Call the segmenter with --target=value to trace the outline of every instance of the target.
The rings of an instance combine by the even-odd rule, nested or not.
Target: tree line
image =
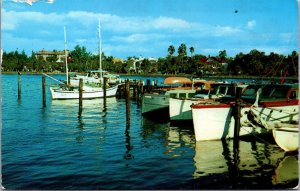
[[[170,45],[167,50],[167,56],[163,58],[159,58],[156,63],[151,62],[146,58],[141,61],[137,64],[138,70],[140,74],[189,74],[201,76],[206,75],[237,75],[260,76],[272,77],[279,76],[298,76],[298,53],[294,51],[287,55],[279,54],[272,52],[269,54],[253,49],[248,54],[240,53],[233,57],[228,57],[226,50],[221,50],[217,56],[195,54],[195,48],[191,47],[187,48],[186,44],[181,44],[176,50],[175,46]],[[2,71],[7,72],[15,72],[19,71],[24,72],[65,72],[65,62],[57,62],[57,55],[48,56],[46,60],[41,57],[37,57],[35,52],[32,52],[30,56],[26,55],[24,50],[20,52],[18,50],[10,52],[3,52],[3,56]],[[99,55],[95,55],[90,52],[83,46],[76,45],[68,54],[68,68],[70,72],[84,72],[88,70],[95,70],[99,68]],[[127,73],[138,72],[132,70],[133,65],[137,57],[129,57],[123,61],[110,56],[106,56],[102,51],[102,68],[113,73]]]

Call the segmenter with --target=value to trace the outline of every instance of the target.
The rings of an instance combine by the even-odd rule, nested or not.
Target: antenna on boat
[[[101,32],[100,28],[101,30],[100,25],[100,16],[98,19],[98,31],[99,45],[99,64],[100,76],[100,80],[102,80],[102,60],[101,55],[102,57],[101,52]]]
[[[66,72],[66,81],[67,85],[69,85],[68,82],[68,69],[67,56],[67,52],[66,48],[67,44],[66,35],[66,27],[64,27],[64,39],[65,37],[64,41],[65,39],[64,44],[65,58]]]

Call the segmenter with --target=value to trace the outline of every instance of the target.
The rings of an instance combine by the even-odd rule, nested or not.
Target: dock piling
[[[103,110],[106,111],[106,105],[107,107],[106,102],[106,96],[107,82],[107,78],[105,77],[103,77]]]
[[[43,103],[43,107],[46,107],[46,77],[44,76],[42,76],[42,91]]]
[[[240,97],[241,99],[241,93],[242,89],[238,87],[236,87],[236,96],[235,100],[234,115],[235,122],[234,127],[234,139],[238,140],[237,139],[239,138],[240,128],[241,109],[241,102]]]
[[[151,84],[151,83],[150,79],[147,79],[147,84],[146,82],[147,89],[146,87],[147,91],[148,92],[150,92]]]
[[[137,82],[138,81],[134,80],[133,87],[133,97],[134,101],[137,101]]]
[[[83,98],[83,80],[81,77],[79,80],[79,115],[81,115],[82,111],[82,104],[83,100],[82,102]]]
[[[21,74],[22,73],[18,72],[18,98],[20,101],[21,97]]]
[[[130,126],[130,83],[128,78],[125,83],[126,97],[126,128],[129,128]]]

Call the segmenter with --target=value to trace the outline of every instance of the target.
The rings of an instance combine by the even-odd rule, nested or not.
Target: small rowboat
[[[285,127],[283,127],[275,129],[272,130],[273,136],[277,145],[285,151],[288,152],[292,152],[298,150],[299,146],[299,131],[298,124],[286,124]]]

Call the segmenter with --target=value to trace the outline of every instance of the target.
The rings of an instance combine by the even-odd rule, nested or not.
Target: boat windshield
[[[264,98],[285,98],[290,88],[287,86],[267,86],[262,89],[262,93],[261,97]]]

